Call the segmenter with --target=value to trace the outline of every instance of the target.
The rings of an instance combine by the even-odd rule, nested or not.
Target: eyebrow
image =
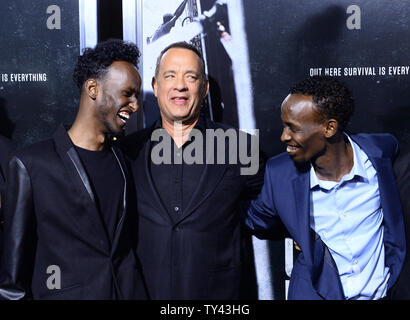
[[[191,73],[194,74],[199,75],[200,73],[200,72],[193,70],[188,70],[183,73],[185,74]],[[176,73],[176,71],[172,69],[170,70],[166,70],[162,73],[163,75],[169,73]]]

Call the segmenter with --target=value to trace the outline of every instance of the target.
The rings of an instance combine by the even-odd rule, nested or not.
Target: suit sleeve
[[[259,136],[257,135],[244,134],[244,133],[240,131],[240,138],[239,143],[241,144],[245,140],[242,138],[246,136],[246,144],[247,155],[249,162],[247,165],[242,165],[240,174],[244,176],[246,186],[242,198],[248,201],[253,200],[257,197],[260,192],[264,182],[264,177],[266,161],[267,158],[265,154],[259,150]],[[243,146],[240,146],[240,152],[242,152]],[[239,155],[239,159],[241,159],[241,155]]]
[[[245,219],[245,224],[251,229],[255,231],[263,231],[271,229],[277,226],[280,220],[276,213],[276,210],[274,202],[272,182],[272,178],[269,174],[271,169],[267,166],[266,168],[263,187],[260,193],[256,199],[252,201],[248,210]]]
[[[8,166],[6,184],[5,197],[3,205],[4,225],[3,243],[1,261],[0,288],[0,297],[7,300],[28,299],[32,299],[31,286],[35,251],[37,242],[32,190],[30,177],[26,168],[22,161],[18,157],[13,157],[10,161]]]

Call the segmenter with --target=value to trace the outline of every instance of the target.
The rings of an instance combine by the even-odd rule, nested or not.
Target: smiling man
[[[335,79],[327,77],[313,77],[296,84],[283,102],[281,111],[284,128],[281,139],[286,145],[286,152],[270,159],[267,163],[264,186],[257,200],[252,202],[246,221],[247,225],[253,230],[267,230],[274,226],[280,218],[301,249],[292,271],[289,290],[289,299],[357,299],[364,300],[388,298],[389,290],[396,281],[402,267],[405,254],[405,243],[402,211],[392,167],[392,162],[398,150],[396,139],[388,134],[366,134],[350,135],[344,132],[354,110],[353,99],[347,87]]]
[[[52,138],[18,151],[9,163],[4,206],[4,244],[2,252],[0,284],[0,295],[6,299],[146,299],[145,288],[134,249],[136,218],[134,185],[129,178],[127,165],[120,151],[112,142],[117,136],[121,136],[130,115],[138,109],[137,98],[140,92],[141,80],[137,68],[140,52],[136,46],[119,40],[111,40],[97,45],[94,49],[87,48],[78,59],[74,72],[74,79],[81,92],[79,109],[74,122],[68,131],[61,125]]]
[[[201,113],[201,105],[208,91],[208,85],[203,58],[195,47],[185,42],[173,43],[163,50],[158,59],[155,75],[152,81],[153,90],[159,105],[161,117],[154,125],[127,138],[123,145],[133,160],[134,179],[136,182],[139,219],[138,252],[146,279],[149,296],[153,299],[235,299],[243,297],[244,278],[251,279],[248,273],[243,278],[244,266],[244,253],[241,247],[244,236],[242,227],[240,206],[243,200],[255,199],[263,183],[263,167],[259,167],[259,171],[252,175],[240,175],[241,163],[235,162],[217,162],[222,153],[239,151],[228,148],[228,139],[221,138],[223,148],[217,147],[210,152],[203,143],[194,151],[190,149],[197,138],[204,143],[208,131],[217,131],[223,135],[226,130],[235,130],[225,125],[214,122]],[[169,163],[158,163],[153,160],[154,149],[162,142],[153,138],[157,131],[162,131],[162,138],[170,142],[163,152],[172,155]],[[201,153],[200,161],[188,163],[182,155],[191,151]],[[207,151],[214,161],[205,161]],[[193,131],[197,132],[194,138]]]

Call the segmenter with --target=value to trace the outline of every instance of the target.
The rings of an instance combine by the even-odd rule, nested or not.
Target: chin
[[[311,160],[306,159],[301,157],[293,156],[290,155],[290,156],[294,163],[298,164],[302,164],[307,163]]]
[[[107,136],[111,138],[114,137],[121,137],[125,135],[125,127],[121,127],[123,128],[119,128],[113,129],[114,128],[109,128],[107,135]]]

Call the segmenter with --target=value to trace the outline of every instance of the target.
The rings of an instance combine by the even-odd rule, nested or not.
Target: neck
[[[104,149],[106,140],[106,136],[105,135],[96,124],[92,116],[84,112],[80,109],[80,110],[76,117],[75,121],[71,127],[68,131],[68,134],[74,145],[88,150],[95,151],[99,151]]]
[[[324,154],[312,161],[312,164],[317,175],[319,179],[323,180],[339,182],[345,174],[349,173],[353,166],[353,151],[352,147],[347,139],[345,141],[343,133],[339,138],[335,139],[335,141],[329,141],[326,147]]]
[[[178,148],[179,148],[188,140],[190,132],[194,127],[198,120],[197,118],[194,122],[188,124],[181,121],[167,122],[169,121],[162,120],[162,126],[170,135],[174,141]]]

